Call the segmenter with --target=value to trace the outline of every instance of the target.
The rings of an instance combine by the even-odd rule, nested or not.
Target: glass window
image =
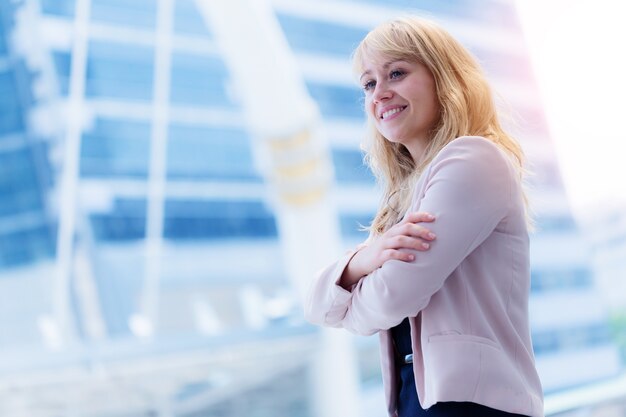
[[[150,125],[146,122],[106,119],[98,118],[93,129],[84,133],[81,146],[81,175],[85,177],[115,176],[138,177],[147,177],[150,148]]]
[[[331,54],[347,58],[352,52],[367,33],[367,30],[363,29],[354,28],[328,22],[317,21],[294,16],[287,15],[282,13],[277,13],[278,19],[282,27],[288,42],[295,52],[305,52]]]
[[[145,236],[145,215],[140,217],[117,213],[110,214],[92,214],[90,217],[94,235],[98,240],[107,241],[129,241],[143,239]]]
[[[244,130],[230,128],[185,126],[179,125],[170,127],[167,157],[168,178],[204,179],[209,178],[247,180],[261,181],[256,172],[252,158],[251,146],[248,135]]]
[[[94,213],[90,217],[94,235],[98,240],[111,241],[128,241],[141,239],[145,238],[146,208],[145,200],[135,199],[116,199],[112,212],[106,213]]]
[[[21,111],[16,107],[5,107],[0,104],[0,135],[1,135],[19,132],[23,130],[23,124],[21,116]],[[0,103],[4,100],[0,99]]]
[[[226,87],[228,72],[222,60],[217,57],[173,53],[172,58],[171,85],[171,102],[177,104],[215,106],[232,108],[236,106],[228,93]]]
[[[364,116],[362,101],[363,101],[363,96],[360,90],[356,87],[322,84],[314,82],[307,82],[308,89],[313,99],[317,101],[323,116],[330,119],[339,118],[345,118],[363,120]]]
[[[56,72],[57,77],[56,77],[59,87],[60,92],[63,96],[67,96],[69,91],[70,70],[71,66],[71,55],[69,52],[59,51],[54,51],[52,54],[53,61]]]
[[[65,17],[73,17],[75,12],[75,0],[40,0],[40,6],[43,13],[53,15]]]
[[[333,149],[332,154],[336,180],[340,183],[374,183],[374,177],[370,170],[363,162],[363,153],[357,149],[353,150],[349,149]]]
[[[6,55],[8,52],[4,28],[4,23],[0,22],[0,56],[2,55]]]
[[[535,222],[536,222],[536,231],[539,233],[544,233],[551,232],[549,233],[564,232],[577,232],[578,230],[576,222],[572,216],[548,216],[544,215],[537,218]],[[558,169],[558,168],[555,164],[555,168]]]
[[[144,278],[141,267],[130,268],[128,264],[120,263],[122,264],[108,262],[104,259],[98,262],[99,279],[94,280],[97,286],[98,296],[102,307],[101,309],[108,335],[113,338],[131,335],[129,324],[129,317],[137,311],[137,301],[141,296],[140,292],[143,288],[144,282]]]
[[[536,355],[541,355],[557,351],[562,352],[568,350],[578,350],[604,344],[609,344],[612,342],[610,329],[607,323],[598,323],[585,326],[553,329],[548,331],[534,332],[532,336],[534,350]]]
[[[570,288],[583,288],[593,286],[592,272],[585,268],[564,267],[560,269],[533,269],[531,272],[531,291],[536,292],[559,290]]]
[[[5,234],[0,234],[0,269],[7,267],[13,267],[28,264],[40,259],[51,258],[54,254],[54,249],[52,237],[49,230],[46,226],[43,226],[32,229]]]
[[[274,216],[261,201],[209,201],[187,200],[169,200],[165,202],[164,231],[164,238],[176,240],[252,239],[275,239],[277,235],[277,228]],[[146,200],[117,200],[112,212],[104,214],[92,214],[91,220],[95,235],[99,240],[114,241],[125,241],[145,238]]]
[[[22,119],[21,108],[18,98],[18,92],[16,88],[14,76],[13,72],[2,72],[0,75],[0,135],[23,131],[24,127]]]
[[[4,152],[0,153],[0,200],[2,203],[0,206],[0,216],[5,216],[17,214],[28,211],[41,210],[43,207],[41,192],[36,174],[37,170],[29,148],[23,148],[15,151]]]
[[[94,22],[102,22],[144,28],[154,28],[156,20],[156,8],[157,2],[153,0],[135,0],[131,1],[119,0],[91,0],[91,17]]]
[[[165,214],[164,237],[171,239],[227,239],[255,238],[277,238],[277,228],[274,216],[261,201],[197,201],[171,200],[166,203]]]
[[[89,46],[89,52],[87,68],[86,96],[124,99],[131,100],[150,100],[152,96],[154,64],[153,49],[147,47],[109,42],[92,41]]]
[[[205,22],[196,5],[196,0],[176,0],[174,12],[174,30],[176,33],[200,36],[204,36],[209,35],[209,31]]]

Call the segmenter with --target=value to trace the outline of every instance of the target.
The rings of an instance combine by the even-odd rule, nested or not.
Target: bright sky
[[[618,206],[626,209],[626,2],[619,0],[517,0],[517,5],[527,38],[536,73],[542,93],[547,115],[568,194],[577,217],[587,218],[594,212]]]

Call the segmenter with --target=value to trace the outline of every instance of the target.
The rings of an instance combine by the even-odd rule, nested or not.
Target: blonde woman
[[[390,417],[440,416],[543,416],[542,389],[535,366],[529,328],[528,307],[530,280],[526,204],[522,186],[523,158],[520,146],[500,126],[490,89],[477,62],[465,48],[441,27],[420,18],[408,17],[388,22],[372,30],[357,48],[352,59],[363,89],[372,142],[366,158],[384,186],[383,202],[371,226],[368,241],[321,272],[311,284],[304,315],[314,324],[343,328],[361,335],[380,334],[383,380]]]

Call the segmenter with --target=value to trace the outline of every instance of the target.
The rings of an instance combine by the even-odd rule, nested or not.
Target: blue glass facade
[[[74,16],[75,8],[75,0],[41,0],[40,5],[42,12],[54,16],[65,17],[69,18]]]
[[[8,42],[13,25],[13,12],[15,5],[8,2],[0,2],[0,203],[0,269],[31,264],[41,260],[51,259],[54,254],[54,225],[49,219],[46,207],[46,197],[49,186],[52,181],[46,144],[32,134],[26,124],[27,114],[33,102],[32,84],[33,76],[22,60],[12,54]]]
[[[14,133],[19,133],[23,132],[24,128],[19,97],[17,89],[16,76],[13,70],[9,69],[0,73],[0,131],[4,136]],[[8,57],[5,55],[4,59],[8,62]]]
[[[95,122],[93,128],[83,134],[81,150],[81,176],[88,177],[131,177],[146,178],[148,170],[148,162],[150,147],[150,124],[146,122],[97,118]]]
[[[222,60],[216,56],[194,55],[178,52],[172,55],[171,88],[171,103],[178,105],[203,106],[215,106],[228,109],[236,108],[236,104],[227,92],[226,85],[227,70]]]
[[[277,228],[273,213],[268,210],[263,203],[254,201],[243,202],[223,201],[197,201],[173,200],[166,203],[165,212],[166,221],[165,225],[164,236],[169,239],[183,239],[187,240],[204,239],[216,239],[222,241],[246,239],[277,239]]]
[[[91,20],[95,23],[105,23],[125,27],[123,26],[145,29],[154,29],[156,25],[156,6],[157,2],[153,0],[135,0],[131,2],[120,0],[91,0]]]
[[[533,346],[536,355],[542,355],[553,354],[570,350],[581,350],[596,346],[611,344],[612,340],[611,330],[608,323],[598,323],[600,324],[585,325],[569,328],[561,328],[554,330],[539,332],[533,332]]]
[[[307,19],[278,12],[277,17],[287,37],[288,42],[294,51],[312,53],[331,54],[345,59],[349,56],[360,41],[367,34],[367,30],[352,28],[337,24],[326,22]]]
[[[253,201],[247,202],[240,202],[213,200],[209,201],[187,200],[168,200],[165,205],[164,238],[175,240],[217,240],[221,241],[247,239],[277,239],[276,223],[273,215],[262,202]],[[106,214],[91,214],[91,221],[95,235],[98,240],[111,242],[116,241],[120,242],[138,240],[145,238],[146,211],[146,200],[116,200],[113,210]]]
[[[364,117],[363,108],[360,104],[362,101],[362,92],[355,86],[340,86],[323,84],[316,82],[308,82],[307,85],[311,97],[316,100],[319,106],[322,116],[330,119],[337,118],[353,119],[360,122]]]
[[[335,175],[337,182],[341,184],[356,183],[360,183],[371,184],[374,180],[373,174],[371,172],[364,164],[363,160],[364,156],[360,150],[356,149],[334,149],[332,152],[332,158],[335,169]]]
[[[205,23],[196,6],[195,0],[176,0],[174,8],[174,31],[176,34],[180,34],[204,37],[210,37],[211,33],[210,30]]]
[[[93,40],[89,45],[89,54],[87,67],[86,88],[86,96],[92,98],[102,98],[147,101],[152,99],[153,74],[154,70],[154,52],[153,48],[125,43],[118,44]]]
[[[241,128],[223,127],[218,126],[202,127],[181,124],[170,126],[167,159],[168,178],[198,181],[210,180],[260,182],[261,178],[254,167],[251,145],[247,132]]]

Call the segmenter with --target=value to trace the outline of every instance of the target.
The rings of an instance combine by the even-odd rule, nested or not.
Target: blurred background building
[[[276,216],[276,204],[259,170],[259,146],[244,119],[241,97],[248,93],[234,82],[210,27],[194,0],[0,0],[0,414],[15,416],[312,416],[310,357],[319,345],[318,330],[303,321],[296,292],[287,276]],[[530,192],[538,228],[532,235],[531,319],[535,352],[545,391],[549,394],[616,376],[623,367],[596,277],[624,274],[624,216],[615,218],[622,228],[595,239],[596,252],[582,237],[571,214],[513,2],[501,0],[407,1],[271,0],[272,7],[310,94],[319,107],[336,174],[332,197],[337,207],[342,247],[351,248],[365,238],[358,225],[368,225],[378,205],[377,187],[363,162],[360,147],[364,122],[360,90],[352,76],[348,56],[363,36],[378,23],[408,11],[428,16],[442,23],[478,57],[499,97],[510,130],[519,138],[531,162]],[[376,338],[354,337],[364,417],[382,417],[384,412]]]

